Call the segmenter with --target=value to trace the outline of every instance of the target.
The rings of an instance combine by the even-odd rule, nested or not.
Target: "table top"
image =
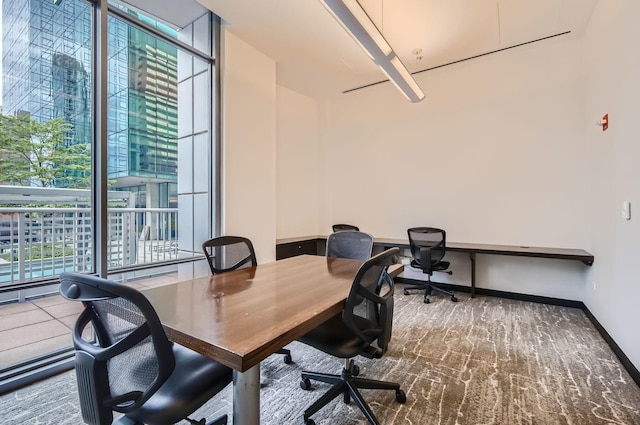
[[[244,372],[274,352],[303,335],[342,310],[353,281],[362,261],[304,255],[217,275],[145,290],[144,294],[152,303],[171,340],[212,358],[236,370]]]
[[[593,264],[594,260],[594,256],[588,252],[582,249],[545,247],[523,246],[461,242],[447,241],[446,246],[447,250],[453,252],[462,252],[478,254],[488,254],[518,256],[573,260],[577,260],[589,265]],[[408,239],[377,238],[374,238],[374,245],[384,247],[397,247],[408,249],[409,245]],[[277,244],[290,243],[313,239],[326,239],[326,235],[315,235],[306,237],[279,239],[276,242]]]
[[[446,246],[446,251],[480,254],[488,254],[533,257],[572,260],[578,260],[590,265],[594,262],[594,256],[588,252],[582,249],[545,247],[523,246],[492,244],[474,243],[447,241]],[[409,242],[405,239],[397,239],[375,238],[374,244],[390,247],[395,246],[405,248],[409,248]]]

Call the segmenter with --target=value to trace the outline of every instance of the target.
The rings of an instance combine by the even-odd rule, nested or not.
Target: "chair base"
[[[312,425],[315,423],[310,417],[342,393],[344,402],[348,404],[352,398],[364,414],[371,425],[379,425],[379,422],[362,396],[358,389],[378,389],[391,390],[395,391],[396,400],[400,403],[406,403],[406,395],[399,384],[390,382],[373,380],[355,377],[359,372],[359,368],[354,364],[352,360],[347,359],[341,375],[336,375],[314,372],[302,372],[300,385],[303,389],[307,390],[311,388],[310,380],[314,380],[327,383],[332,384],[331,388],[304,411],[303,419],[306,425]]]
[[[126,416],[124,416],[114,423],[117,425],[144,425],[143,423],[137,422]],[[224,415],[210,422],[206,422],[206,425],[227,425],[228,421],[228,415]],[[197,425],[205,425],[205,418],[198,421],[189,418],[185,418],[190,424]]]
[[[208,422],[207,425],[227,425],[228,419],[227,415],[224,415],[220,417],[211,422]]]
[[[446,290],[437,286],[437,282],[433,282],[429,280],[422,283],[410,285],[404,288],[404,295],[409,295],[411,290],[425,290],[424,303],[430,303],[429,297],[433,291],[445,294],[449,296],[452,302],[456,302],[458,301],[454,294],[454,292]]]
[[[293,362],[292,361],[291,351],[283,348],[275,352],[278,354],[283,354],[284,356],[283,360],[285,364],[289,364]]]

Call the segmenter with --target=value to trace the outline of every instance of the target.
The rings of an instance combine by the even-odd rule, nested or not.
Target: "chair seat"
[[[174,424],[183,419],[185,411],[194,411],[208,400],[227,386],[232,380],[232,369],[182,346],[177,344],[173,344],[173,351],[176,363],[175,369],[169,378],[152,397],[137,410],[127,416],[137,421],[152,425]]]
[[[440,271],[448,269],[450,265],[450,262],[446,261],[440,261],[435,264],[432,264],[432,271]],[[412,260],[410,264],[411,266],[415,268],[422,269],[421,265],[416,260]]]
[[[300,338],[299,341],[318,349],[332,356],[340,358],[351,358],[366,351],[376,337],[372,337],[370,340],[364,341],[357,336],[353,334],[345,324],[341,313],[334,316],[322,324]],[[364,319],[354,316],[357,325],[361,321],[367,323]]]

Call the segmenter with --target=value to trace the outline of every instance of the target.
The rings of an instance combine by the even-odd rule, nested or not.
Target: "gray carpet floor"
[[[363,394],[382,424],[439,425],[521,424],[562,425],[640,425],[640,390],[581,310],[555,306],[480,296],[471,300],[467,294],[458,294],[459,302],[453,303],[443,296],[434,296],[430,305],[424,305],[420,295],[405,296],[397,285],[392,344],[385,357],[379,360],[357,359],[363,377],[399,382],[407,394],[407,404],[397,404],[393,391],[364,390]],[[286,366],[279,355],[273,355],[263,362],[261,374],[261,424],[302,424],[302,411],[329,387],[315,382],[311,391],[299,388],[300,372],[304,369],[338,374],[343,362],[299,343],[289,344],[295,363]],[[71,371],[0,397],[0,424],[82,424],[74,375]],[[339,397],[313,417],[317,424],[353,425],[368,423],[353,402],[346,406]],[[232,412],[231,385],[192,416],[213,418],[217,415]]]

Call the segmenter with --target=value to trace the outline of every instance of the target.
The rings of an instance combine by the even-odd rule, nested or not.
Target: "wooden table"
[[[193,350],[210,357],[234,369],[234,408],[233,423],[259,425],[259,407],[260,361],[342,310],[357,271],[363,261],[304,255],[214,276],[159,287],[143,291],[156,310],[170,339]]]

